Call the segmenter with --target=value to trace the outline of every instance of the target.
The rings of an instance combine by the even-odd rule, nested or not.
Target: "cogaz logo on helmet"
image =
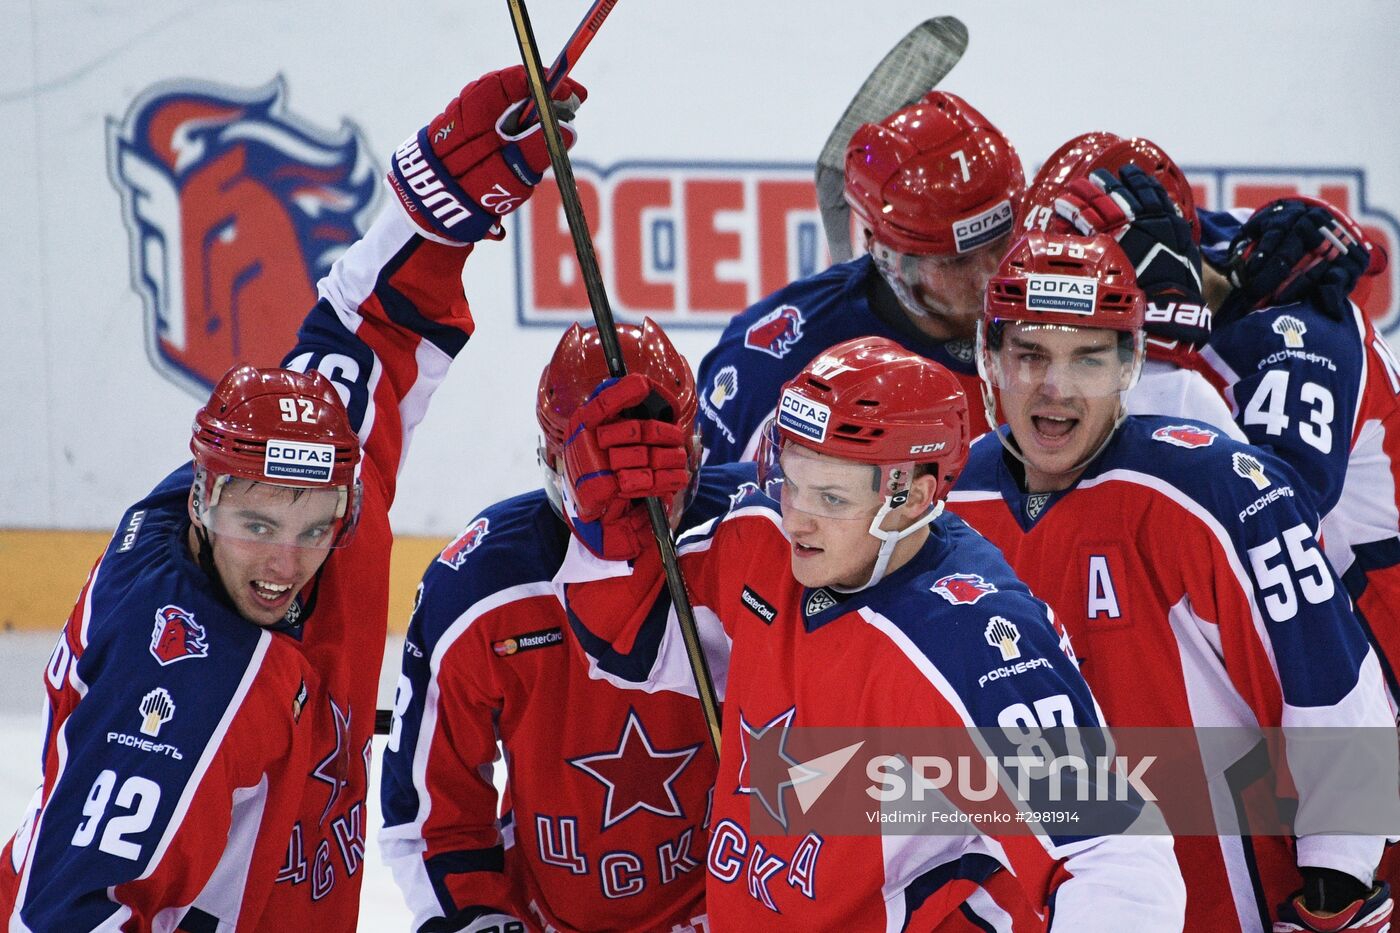
[[[816,273],[830,263],[809,163],[628,162],[604,168],[576,161],[573,166],[584,211],[588,217],[610,303],[621,316],[647,314],[669,330],[678,326],[723,327],[732,315],[791,281]],[[589,304],[555,185],[540,185],[529,202],[507,220],[515,250],[518,319],[523,326],[555,326],[589,317]]]
[[[312,125],[286,111],[286,85],[280,76],[262,88],[247,91],[187,79],[160,83],[141,93],[121,120],[108,120],[108,165],[110,179],[121,195],[129,235],[131,283],[145,304],[147,351],[153,365],[160,373],[201,398],[236,361],[276,367],[308,308],[317,300],[316,284],[340,254],[366,230],[379,192],[378,173],[358,127],[346,120],[333,132]]]
[[[1014,211],[1009,198],[976,215],[955,221],[952,228],[957,253],[961,254],[981,247],[1011,232],[1014,220]]]
[[[274,439],[267,442],[264,463],[264,475],[270,479],[287,479],[326,483],[330,482],[335,460],[335,449],[333,445]]]
[[[1029,273],[1025,279],[1027,310],[1065,313],[1083,315],[1092,315],[1095,309],[1098,281],[1093,277],[1071,276]]]
[[[827,406],[809,399],[793,389],[786,389],[781,397],[778,415],[778,423],[781,427],[820,443],[825,440],[831,411]]]

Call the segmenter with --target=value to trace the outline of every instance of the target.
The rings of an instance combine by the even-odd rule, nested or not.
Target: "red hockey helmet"
[[[878,123],[865,124],[855,132],[845,154],[845,193],[858,232],[852,239],[870,250],[877,267],[905,310],[916,317],[937,321],[941,337],[972,336],[984,286],[1014,225],[1015,207],[1025,185],[1018,155],[1003,135],[980,113],[955,95],[936,91]]]
[[[1138,288],[1131,264],[1115,241],[1103,233],[1093,237],[1032,231],[1013,245],[988,285],[985,307],[977,338],[977,358],[989,423],[996,426],[995,399],[991,389],[1002,388],[1017,378],[1000,357],[1006,324],[1012,323],[1073,329],[1104,329],[1119,332],[1124,367],[1120,378],[1100,382],[1091,394],[1125,394],[1139,376],[1143,355],[1144,293]]]
[[[863,337],[843,342],[822,353],[784,386],[761,461],[775,459],[783,443],[794,443],[826,455],[878,467],[881,472],[880,489],[885,496],[900,496],[908,487],[915,464],[937,464],[934,502],[943,501],[965,464],[971,437],[965,396],[955,377],[940,365],[882,337]]]
[[[539,456],[546,473],[546,489],[553,500],[558,495],[558,479],[562,472],[563,451],[570,417],[610,375],[596,326],[585,328],[575,323],[565,332],[542,373],[537,394],[536,415],[543,436]],[[691,437],[691,470],[693,478],[698,478],[700,442],[695,424],[698,403],[694,375],[684,356],[677,350],[660,326],[647,317],[641,325],[617,324],[617,336],[628,372],[646,375],[666,407],[658,416],[683,427]],[[672,504],[673,515],[687,507],[694,489],[694,481],[691,491]]]
[[[537,419],[544,437],[541,455],[551,467],[561,458],[569,421],[574,412],[610,374],[596,327],[583,327],[576,322],[565,332],[541,375],[537,396]],[[641,325],[617,324],[617,335],[628,372],[640,373],[648,377],[670,410],[665,419],[692,431],[697,413],[697,394],[693,371],[658,324],[646,317]]]
[[[876,242],[906,254],[963,254],[992,242],[1011,231],[1013,209],[1024,188],[1024,175],[1018,155],[1006,137],[978,111],[956,95],[934,90],[914,105],[899,110],[882,121],[859,126],[847,148],[845,164],[845,196],[859,222]]]
[[[1191,226],[1194,238],[1200,239],[1200,224],[1190,183],[1177,165],[1158,145],[1140,136],[1125,139],[1111,132],[1098,131],[1082,134],[1067,141],[1054,152],[1037,173],[1027,190],[1022,204],[1019,227],[1024,231],[1043,230],[1059,233],[1075,233],[1070,223],[1054,213],[1054,201],[1059,192],[1072,181],[1089,176],[1094,170],[1105,169],[1116,175],[1124,167],[1131,164],[1154,176],[1163,186]]]
[[[1132,265],[1114,240],[1102,233],[1093,237],[1033,231],[1020,238],[1007,253],[988,285],[983,323],[989,326],[1010,321],[1135,332],[1143,329],[1145,309],[1144,295],[1138,287]]]
[[[196,513],[207,527],[225,534],[241,534],[231,523],[214,521],[222,487],[231,478],[264,484],[335,492],[334,515],[339,524],[334,542],[343,545],[358,515],[360,445],[341,399],[330,381],[319,372],[303,373],[277,368],[260,369],[244,363],[229,370],[219,382],[205,406],[195,416],[190,445],[197,469],[195,485]],[[321,547],[325,541],[306,542]]]
[[[801,513],[818,518],[868,521],[868,533],[882,542],[861,590],[881,581],[900,540],[918,532],[941,513],[945,499],[967,461],[970,431],[966,399],[956,379],[943,366],[906,350],[887,338],[863,337],[840,343],[821,354],[783,387],[777,412],[765,430],[759,453],[759,481],[768,495],[781,501],[784,514]],[[871,487],[881,505],[871,514],[868,504],[823,492],[822,476],[824,467],[811,474],[812,458],[804,450],[872,468]],[[935,481],[931,496],[922,511],[901,527],[885,528],[886,517],[906,504],[920,464]]]

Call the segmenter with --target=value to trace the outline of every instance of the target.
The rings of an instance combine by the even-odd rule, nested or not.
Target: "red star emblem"
[[[653,745],[634,709],[629,709],[627,720],[615,750],[568,759],[568,763],[588,774],[606,787],[605,808],[602,829],[606,830],[635,812],[645,810],[664,817],[684,818],[684,812],[674,792],[673,784],[699,750],[701,743],[674,750],[657,749]]]
[[[811,769],[792,757],[787,750],[787,739],[795,717],[795,707],[791,707],[758,728],[749,725],[740,710],[740,740],[742,756],[736,793],[754,796],[771,817],[786,831],[788,823],[783,790],[822,775]]]
[[[320,820],[322,824],[331,811],[343,790],[348,784],[350,768],[350,745],[348,741],[352,711],[347,707],[347,711],[343,714],[332,698],[328,698],[333,715],[333,722],[335,730],[335,748],[311,771],[311,776],[330,785],[328,800]]]

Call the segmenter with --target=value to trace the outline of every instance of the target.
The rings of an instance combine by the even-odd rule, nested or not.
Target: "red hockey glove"
[[[498,220],[525,203],[550,163],[539,123],[519,135],[511,135],[502,127],[529,95],[523,66],[515,66],[485,75],[469,84],[439,115],[396,150],[386,179],[398,202],[425,238],[450,245],[465,245],[486,238],[501,239],[505,233]],[[588,94],[582,85],[566,78],[554,93],[561,119],[568,119]],[[560,129],[567,145],[571,146],[576,136],[571,123],[563,122]]]
[[[643,409],[653,388],[645,377],[636,373],[604,382],[570,419],[569,436],[563,448],[568,505],[564,511],[577,538],[595,554],[608,560],[630,560],[640,554],[649,534],[649,524],[642,498],[656,496],[666,500],[689,486],[691,476],[686,434],[679,426],[647,417]]]
[[[1382,883],[1339,909],[1325,910],[1320,906],[1308,906],[1304,898],[1315,899],[1314,886],[1308,883],[1309,869],[1305,869],[1305,888],[1279,907],[1278,918],[1273,925],[1273,933],[1339,933],[1343,931],[1363,931],[1367,933],[1384,933],[1390,928],[1393,905],[1388,884]],[[1346,876],[1347,881],[1356,881]],[[1331,872],[1333,876],[1341,872]]]

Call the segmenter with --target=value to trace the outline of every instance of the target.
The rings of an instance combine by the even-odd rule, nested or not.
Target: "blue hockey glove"
[[[1353,219],[1325,201],[1301,196],[1276,200],[1259,209],[1247,220],[1230,245],[1228,277],[1234,288],[1219,311],[1228,321],[1259,308],[1288,304],[1311,298],[1318,310],[1339,321],[1349,313],[1348,295],[1376,258],[1374,249]]]

